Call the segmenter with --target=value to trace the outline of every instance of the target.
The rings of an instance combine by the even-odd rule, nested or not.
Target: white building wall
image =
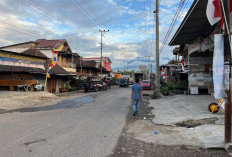
[[[53,50],[40,50],[42,49],[38,50],[41,52],[49,58],[53,58],[52,51]]]
[[[8,47],[10,48],[4,48],[0,50],[2,50],[14,52],[16,52],[20,53],[25,51],[29,49],[30,48],[12,48]]]
[[[20,53],[29,49],[33,47],[34,45],[34,43],[30,42],[32,43],[27,43],[23,44],[15,45],[7,47],[3,48],[5,47],[1,48],[0,49],[3,50],[9,51],[16,52]]]

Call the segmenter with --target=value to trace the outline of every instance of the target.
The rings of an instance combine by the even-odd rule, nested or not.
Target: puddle
[[[176,126],[181,127],[187,127],[185,126],[190,127],[194,127],[206,124],[211,124],[216,122],[214,121],[216,121],[220,118],[214,117],[210,118],[206,118],[195,120],[188,120],[177,123],[176,122]]]
[[[69,100],[65,100],[54,105],[45,106],[33,107],[22,108],[20,109],[12,110],[4,112],[2,113],[6,113],[9,112],[7,113],[18,112],[30,112],[45,111],[59,109],[64,109],[77,108],[85,104],[90,103],[94,101],[94,97],[92,96],[83,96],[85,97],[81,97]]]

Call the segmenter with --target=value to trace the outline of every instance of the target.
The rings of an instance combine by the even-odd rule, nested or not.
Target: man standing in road
[[[133,116],[139,115],[138,114],[139,109],[141,102],[142,101],[143,101],[142,87],[140,83],[139,84],[139,79],[136,79],[135,82],[136,82],[132,87],[132,91],[131,98],[133,101]]]

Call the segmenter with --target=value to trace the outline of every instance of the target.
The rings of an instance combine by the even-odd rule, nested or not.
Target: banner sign
[[[103,62],[104,67],[107,71],[111,71],[111,66],[110,62],[106,61]]]
[[[17,59],[5,57],[0,57],[0,65],[4,65],[15,66],[27,67],[38,68],[45,69],[44,64],[45,63],[37,62],[29,61],[25,60]]]

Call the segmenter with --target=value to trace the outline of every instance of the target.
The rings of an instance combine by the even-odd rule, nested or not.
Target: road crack
[[[42,138],[41,139],[37,139],[33,141],[27,142],[24,143],[25,146],[28,146],[32,144],[42,142],[46,142],[46,139]]]

